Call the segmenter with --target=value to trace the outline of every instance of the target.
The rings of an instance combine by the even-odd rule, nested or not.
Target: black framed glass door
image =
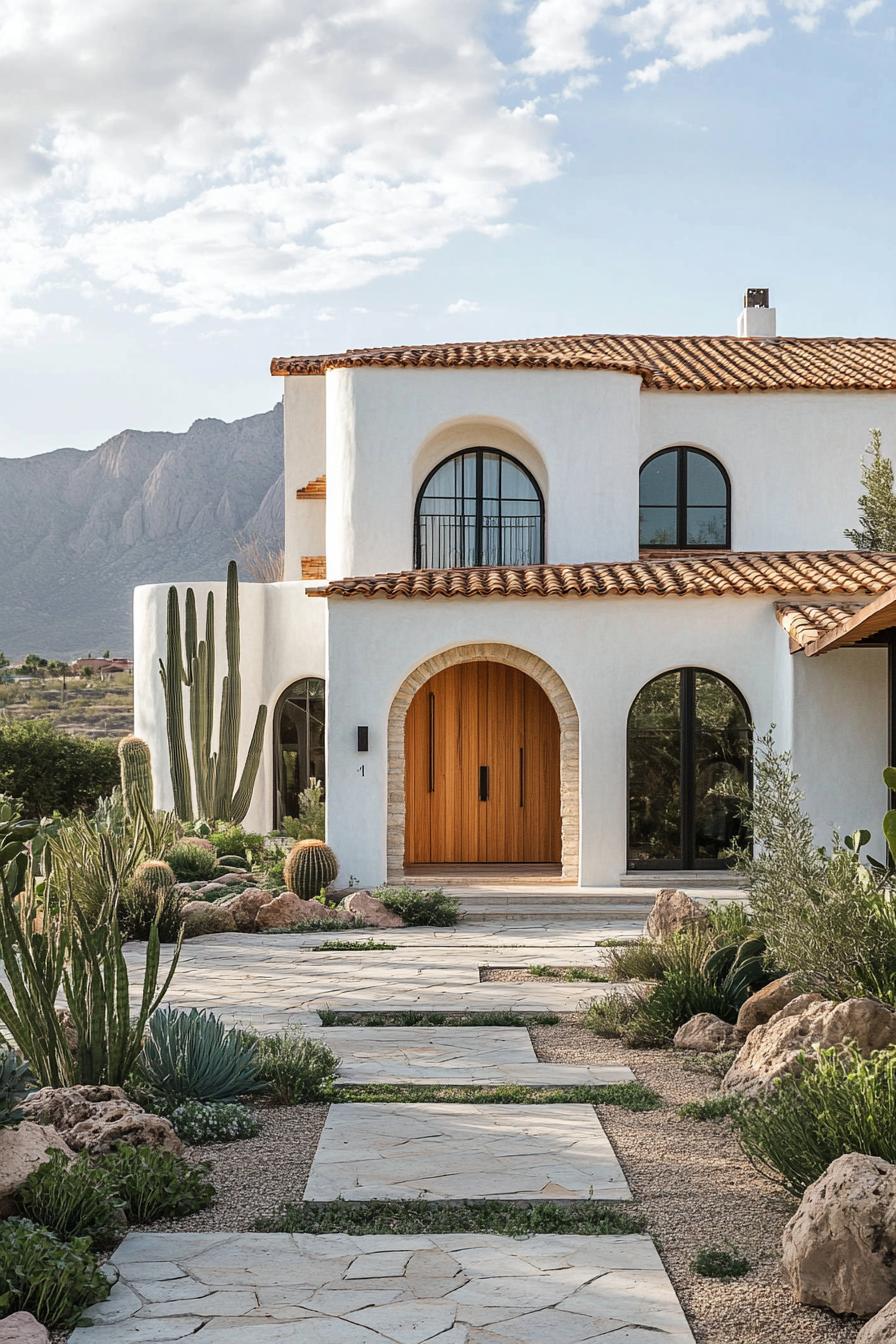
[[[728,865],[723,852],[740,836],[741,828],[729,787],[737,781],[751,784],[752,730],[748,708],[739,691],[725,678],[700,668],[686,667],[665,673],[648,683],[637,695],[630,712],[628,726],[628,869],[633,870],[717,869]]]

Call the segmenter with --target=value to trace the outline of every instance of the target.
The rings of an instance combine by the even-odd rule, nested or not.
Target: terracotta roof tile
[[[698,336],[584,335],[501,341],[352,349],[340,353],[273,358],[270,372],[279,376],[318,375],[332,368],[518,368],[617,370],[640,375],[645,387],[663,391],[735,392],[805,389],[840,390],[896,390],[896,338],[835,338]]]
[[[584,597],[656,595],[684,596],[769,594],[774,595],[878,594],[896,586],[896,553],[822,551],[818,552],[729,552],[610,563],[410,571],[335,580],[311,594],[344,598],[523,597]]]
[[[776,618],[790,638],[791,650],[803,649],[813,644],[823,635],[841,628],[863,605],[858,603],[805,604],[795,605],[781,603],[776,605]]]

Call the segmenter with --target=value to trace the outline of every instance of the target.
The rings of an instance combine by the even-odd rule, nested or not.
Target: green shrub
[[[613,981],[650,981],[660,979],[665,968],[662,952],[663,945],[650,939],[642,938],[612,948],[606,964],[608,977]]]
[[[194,1145],[213,1143],[225,1143],[253,1137],[259,1132],[260,1125],[256,1115],[244,1105],[233,1103],[188,1101],[182,1103],[171,1111],[169,1117],[178,1136],[187,1144]]]
[[[275,1105],[282,1106],[326,1099],[331,1094],[333,1078],[339,1063],[338,1057],[322,1042],[304,1036],[298,1028],[292,1028],[273,1035],[256,1037],[258,1067],[270,1101]]]
[[[299,818],[287,817],[282,818],[282,830],[295,841],[306,839],[325,840],[325,805],[323,799],[323,788],[319,781],[311,780],[308,787],[299,795]]]
[[[739,1097],[733,1094],[724,1094],[718,1093],[698,1100],[685,1103],[678,1108],[678,1115],[683,1118],[693,1119],[701,1122],[733,1117],[739,1110],[742,1103]]]
[[[456,925],[459,917],[459,906],[456,898],[447,894],[440,889],[426,890],[398,887],[383,887],[374,891],[373,895],[380,900],[391,911],[399,915],[407,925],[445,927]]]
[[[239,823],[219,827],[208,836],[219,857],[228,856],[237,856],[249,862],[260,856],[264,848],[264,838],[261,834],[248,832]]]
[[[670,1045],[677,1029],[697,1013],[711,1013],[727,1021],[736,1020],[737,1008],[715,980],[700,969],[669,971],[657,985],[641,998],[635,1011],[621,1033],[624,1042],[634,1047],[647,1048],[662,1048]]]
[[[119,782],[119,765],[116,741],[103,739],[94,740],[60,731],[47,719],[1,719],[0,724],[0,792],[8,793],[21,801],[24,814],[32,817],[51,816],[55,811],[67,815],[80,809],[91,810],[100,797],[110,794]]]
[[[0,1054],[0,1129],[18,1124],[26,1115],[18,1106],[34,1087],[34,1081],[29,1068],[15,1051],[7,1050]]]
[[[855,1049],[838,1047],[820,1051],[816,1064],[808,1064],[801,1074],[782,1077],[767,1098],[745,1106],[734,1116],[743,1150],[755,1166],[798,1196],[825,1171],[832,1161],[847,1153],[866,1153],[896,1163],[896,1048],[879,1051],[866,1058]]]
[[[125,887],[119,907],[119,923],[124,940],[147,940],[153,923],[157,924],[160,942],[176,942],[183,923],[182,909],[185,902],[183,895],[174,891],[175,875],[169,864],[155,860],[147,860],[140,864]]]
[[[128,1220],[133,1223],[146,1223],[162,1218],[179,1218],[207,1207],[215,1197],[215,1190],[208,1178],[209,1167],[204,1164],[192,1164],[164,1149],[145,1146],[134,1147],[123,1143],[97,1161],[96,1168],[106,1174],[124,1205]]]
[[[77,1237],[86,1237],[98,1248],[108,1247],[122,1235],[126,1223],[123,1204],[108,1173],[95,1167],[89,1156],[82,1152],[72,1161],[59,1151],[53,1151],[45,1162],[30,1174],[17,1193],[17,1203],[24,1216],[49,1229],[64,1242]]]
[[[258,1068],[257,1048],[240,1028],[228,1028],[209,1011],[193,1009],[186,1011],[162,1006],[149,1019],[143,1047],[136,1069],[137,1082],[151,1093],[174,1103],[188,1100],[209,1101],[232,1101],[242,1095],[258,1091],[262,1085]]]
[[[76,1238],[68,1243],[61,1241],[49,1230],[23,1218],[10,1218],[0,1224],[0,1303],[9,1315],[21,1310],[29,1312],[48,1329],[63,1330],[73,1328],[87,1307],[108,1297],[111,1285],[100,1270],[87,1238]]]
[[[700,1276],[728,1280],[742,1277],[751,1271],[752,1266],[749,1261],[742,1257],[738,1253],[716,1248],[704,1247],[697,1252],[689,1264],[692,1272]]]
[[[164,857],[173,870],[179,882],[211,879],[217,868],[217,857],[215,852],[193,838],[187,836],[169,848]]]
[[[613,993],[592,1001],[584,1015],[584,1026],[598,1036],[608,1038],[620,1038],[632,1018],[638,1010],[639,1000],[632,995],[619,993]]]

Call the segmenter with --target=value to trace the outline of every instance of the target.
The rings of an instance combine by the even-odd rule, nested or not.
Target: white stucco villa
[[[843,530],[856,524],[860,456],[873,426],[896,444],[896,339],[779,338],[766,290],[748,291],[735,337],[582,336],[345,352],[274,359],[271,373],[284,379],[285,583],[241,585],[244,743],[260,703],[268,706],[267,738],[247,825],[267,831],[313,775],[326,780],[328,835],[345,877],[369,884],[407,873],[501,864],[590,886],[617,886],[624,874],[712,872],[733,832],[733,813],[713,786],[750,771],[750,723],[792,751],[818,832],[877,824],[887,801],[880,772],[892,757],[896,555],[847,550]],[[159,803],[172,803],[159,660],[164,657],[166,584],[135,592],[136,731],[151,743]]]

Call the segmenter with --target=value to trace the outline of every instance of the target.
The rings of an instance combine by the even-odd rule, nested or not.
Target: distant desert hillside
[[[131,593],[135,585],[151,581],[222,579],[239,534],[253,533],[279,546],[283,527],[282,470],[282,411],[279,405],[270,411],[229,423],[214,419],[199,419],[184,433],[123,431],[90,452],[64,449],[28,458],[0,458],[0,649],[15,657],[30,651],[63,658],[108,648],[119,654],[132,651]]]

